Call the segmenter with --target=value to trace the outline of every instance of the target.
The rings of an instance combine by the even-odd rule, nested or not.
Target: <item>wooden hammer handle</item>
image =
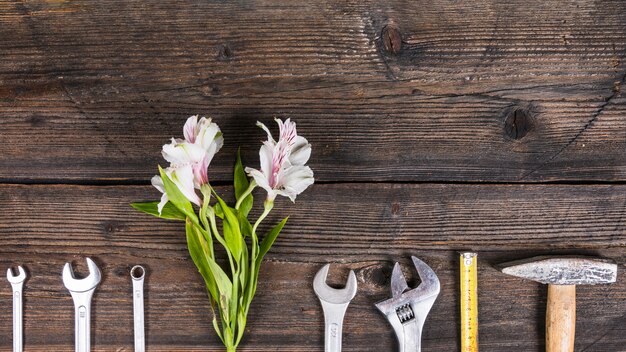
[[[576,289],[575,285],[548,285],[547,311],[546,314],[546,352],[574,352],[576,308]]]

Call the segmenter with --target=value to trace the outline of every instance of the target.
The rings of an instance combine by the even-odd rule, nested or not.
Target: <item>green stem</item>
[[[200,219],[206,231],[204,231],[207,235],[206,241],[208,245],[211,257],[215,259],[214,252],[213,242],[211,234],[211,228],[207,220],[207,214],[208,208],[211,208],[211,213],[214,213],[213,208],[209,206],[210,196],[210,192],[208,197],[206,194],[204,198],[203,204],[200,210]]]
[[[250,270],[249,281],[247,287],[247,304],[244,315],[247,315],[250,304],[257,284],[254,273],[256,272],[256,261],[258,253],[259,248],[258,241],[258,237],[256,231],[261,222],[265,219],[272,209],[274,204],[273,200],[268,200],[266,199],[264,203],[264,211],[254,224],[252,232],[252,243],[251,247],[252,251],[252,255],[250,258]]]
[[[208,217],[210,222],[210,227],[218,241],[219,241],[226,250],[228,257],[231,269],[231,273],[235,274],[235,268],[232,256],[222,236],[220,235],[216,225],[215,212],[213,211],[209,211]]]
[[[256,230],[257,228],[270,212],[272,209],[274,204],[273,200],[266,200],[264,203],[264,211],[254,224],[252,233],[255,238],[256,236]]]
[[[236,203],[235,207],[238,211],[243,201],[254,189],[257,185],[255,180],[253,178],[252,180],[249,184],[248,188],[246,190],[239,198]]]

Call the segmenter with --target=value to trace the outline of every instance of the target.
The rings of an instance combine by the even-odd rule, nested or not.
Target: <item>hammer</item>
[[[542,256],[506,263],[499,266],[502,272],[514,276],[533,280],[541,283],[548,284],[548,292],[546,318],[546,352],[574,352],[576,310],[576,285],[586,284],[591,285],[612,283],[616,281],[617,271],[617,265],[611,260],[587,257],[573,257],[569,256],[553,257]]]

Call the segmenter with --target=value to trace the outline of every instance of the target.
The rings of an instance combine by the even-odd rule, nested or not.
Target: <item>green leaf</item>
[[[167,202],[162,210],[161,214],[159,214],[158,209],[158,200],[153,202],[139,202],[131,203],[131,207],[138,210],[148,214],[153,215],[157,217],[165,219],[178,220],[185,220],[186,216],[171,203]]]
[[[236,200],[238,201],[248,188],[249,184],[248,178],[243,167],[240,154],[240,150],[238,148],[234,172],[234,185]],[[253,197],[250,192],[241,203],[239,207],[239,211],[242,212],[245,217],[247,217],[252,207],[253,203]]]
[[[159,165],[159,172],[164,184],[164,188],[170,202],[184,214],[191,219],[194,224],[198,224],[198,219],[189,200],[187,199],[173,182],[161,167]]]
[[[219,203],[214,204],[215,214],[218,218],[223,219],[224,219],[224,213]]]
[[[241,196],[247,189],[249,185],[249,182],[244,170],[241,159],[240,154],[240,149],[237,150],[236,161],[234,171],[234,186],[236,199],[239,199]]]
[[[224,342],[224,341],[221,330],[219,326],[217,320],[217,318],[214,313],[213,317],[212,322],[214,328],[222,342],[223,344]]]
[[[257,287],[257,282],[261,264],[264,257],[266,255],[278,236],[286,223],[289,217],[286,217],[271,230],[270,231],[261,242],[259,252],[257,257],[254,263],[253,272],[250,273],[252,276],[250,285],[247,290],[246,295],[246,304],[249,305],[254,297]]]
[[[240,344],[239,343],[242,338],[245,331],[246,321],[246,313],[242,310],[240,310],[237,315],[237,335],[236,344]]]
[[[248,250],[247,245],[244,245],[242,249],[241,265],[239,267],[239,278],[241,286],[241,292],[245,292],[246,288],[246,284],[248,280],[249,271],[248,268],[248,258],[249,254]]]
[[[230,299],[232,295],[232,290],[233,286],[232,283],[225,272],[223,270],[212,258],[206,258],[209,268],[212,273],[220,293],[219,302],[220,310],[227,325],[230,321],[230,317],[229,313],[230,309],[230,304],[236,304],[236,302],[231,302]],[[228,338],[224,335],[225,339]]]
[[[187,246],[192,259],[205,281],[205,283],[212,299],[217,302],[219,297],[214,277],[210,269],[207,259],[209,256],[206,244],[202,234],[198,233],[198,229],[196,227],[191,221],[187,220],[186,223],[186,230]]]
[[[257,265],[257,272],[263,258],[268,252],[283,228],[289,218],[287,217],[271,229],[269,233],[265,236],[260,245],[260,248],[258,256],[256,259]]]
[[[234,209],[231,208],[215,193],[216,198],[218,201],[224,214],[223,225],[223,236],[228,248],[234,258],[238,264],[241,258],[242,248],[245,244],[241,233],[239,221]]]
[[[253,228],[252,226],[246,217],[239,210],[238,214],[237,212],[240,225],[241,232],[244,238],[245,238],[252,235]]]

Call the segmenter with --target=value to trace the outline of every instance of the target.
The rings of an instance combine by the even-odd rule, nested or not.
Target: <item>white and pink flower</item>
[[[253,177],[257,184],[268,192],[267,201],[273,201],[277,195],[289,197],[292,201],[309,186],[314,183],[313,171],[309,167],[304,165],[309,159],[311,152],[311,146],[305,138],[297,135],[296,124],[289,119],[285,120],[275,119],[279,126],[279,140],[275,142],[269,130],[264,124],[257,121],[257,125],[267,132],[268,139],[261,147],[259,151],[261,171],[247,167],[245,171],[249,176]]]
[[[195,191],[194,182],[194,177],[192,167],[188,164],[177,166],[172,166],[163,170],[186,198],[193,203],[199,206],[201,205],[202,201]],[[163,180],[160,176],[156,175],[150,180],[153,186],[163,193],[158,207],[159,214],[161,214],[163,208],[169,200],[165,191]]]
[[[183,129],[185,140],[172,138],[171,143],[163,145],[162,152],[164,159],[171,163],[165,170],[166,174],[170,177],[189,201],[200,206],[201,202],[195,190],[208,183],[208,167],[213,158],[223,145],[223,136],[217,124],[213,123],[211,119],[203,117],[198,120],[198,115],[188,117]],[[152,178],[152,185],[163,193],[159,207],[159,213],[168,200],[164,192],[162,179],[157,175]]]

